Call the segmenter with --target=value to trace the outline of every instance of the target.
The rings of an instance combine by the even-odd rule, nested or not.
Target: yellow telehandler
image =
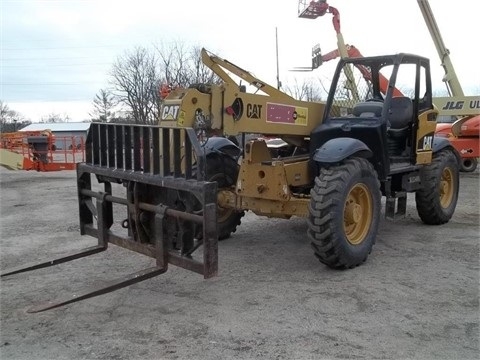
[[[407,193],[414,193],[418,215],[424,223],[434,225],[447,223],[455,211],[459,187],[459,155],[447,139],[434,137],[438,111],[433,104],[429,59],[420,56],[402,53],[382,56],[339,59],[326,103],[299,101],[255,77],[247,70],[203,49],[202,60],[222,81],[218,84],[192,84],[189,88],[172,90],[163,102],[159,126],[92,123],[86,140],[86,161],[77,165],[77,179],[80,233],[98,239],[95,246],[53,260],[4,271],[2,277],[49,266],[104,251],[111,243],[156,259],[156,266],[94,288],[32,308],[31,312],[42,311],[114,290],[165,272],[170,264],[196,272],[209,279],[218,273],[218,242],[234,233],[246,210],[262,216],[288,219],[293,216],[306,218],[306,234],[319,261],[334,269],[354,268],[366,261],[376,240],[382,212],[381,198],[385,196],[385,217],[392,219],[406,214]],[[408,80],[414,90],[410,97],[395,96],[396,82],[401,73],[403,83]],[[286,144],[280,152],[268,146],[264,138],[279,138]],[[388,79],[387,92],[382,92],[381,79]],[[239,145],[229,139],[239,135]]]

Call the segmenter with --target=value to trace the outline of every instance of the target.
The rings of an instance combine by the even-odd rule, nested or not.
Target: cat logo
[[[177,118],[180,106],[181,105],[164,105],[162,111],[161,120],[176,120]]]
[[[247,118],[258,119],[261,117],[261,113],[262,105],[252,104],[247,104],[246,114]]]
[[[433,136],[425,136],[423,140],[423,150],[431,150],[432,148]]]

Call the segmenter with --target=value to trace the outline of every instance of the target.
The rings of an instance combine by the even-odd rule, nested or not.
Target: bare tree
[[[124,122],[132,118],[134,123],[152,124],[158,122],[158,116],[162,102],[161,91],[162,86],[185,87],[195,83],[218,83],[219,79],[201,60],[201,48],[197,47],[189,48],[180,43],[171,43],[167,46],[163,44],[155,46],[153,50],[142,47],[137,47],[118,58],[111,71],[113,89],[112,98],[117,104],[126,106],[125,112],[130,115],[117,120]],[[97,104],[103,107],[107,99],[103,99],[100,92]],[[117,121],[116,117],[113,121]]]
[[[161,78],[162,82],[174,86],[185,87],[189,85],[187,78],[187,66],[189,54],[182,43],[174,43],[168,46],[164,44],[158,45],[157,44],[156,49],[160,59],[159,63],[161,74]]]
[[[2,101],[0,101],[0,116],[1,126],[2,132],[3,132],[5,125],[9,122],[10,122],[12,111],[8,106],[7,104]]]
[[[60,115],[62,114],[54,113],[53,112],[49,114],[41,117],[41,123],[61,123],[70,121],[70,117],[66,114]]]
[[[189,63],[187,77],[191,83],[218,83],[220,80],[218,76],[213,73],[213,71],[204,64],[201,57],[201,47],[192,47],[190,54]]]
[[[94,108],[93,112],[89,114],[94,122],[108,122],[115,118],[115,113],[113,109],[116,104],[113,94],[108,90],[104,89],[100,89],[99,93],[96,94],[92,104]]]
[[[154,53],[143,47],[136,47],[133,51],[127,52],[122,56],[118,58],[111,72],[115,95],[119,103],[126,105],[132,114],[135,123],[148,124],[152,124],[156,122],[158,118],[158,93],[159,75],[157,69],[157,59]]]
[[[21,114],[16,111],[9,108],[8,104],[0,100],[0,132],[14,132],[31,123],[30,121],[24,118]]]
[[[286,93],[298,100],[309,101],[322,101],[322,90],[317,86],[315,86],[311,80],[306,80],[300,83],[295,79],[294,85],[287,85],[284,87]]]
[[[197,83],[217,83],[220,79],[202,62],[201,55],[201,47],[186,48],[184,44],[180,43],[174,43],[167,46],[165,44],[157,45],[156,47],[160,60],[161,81],[165,84],[181,87],[187,87],[192,84]]]

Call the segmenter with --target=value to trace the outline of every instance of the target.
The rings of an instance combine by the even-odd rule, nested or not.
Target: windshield
[[[344,64],[340,74],[334,94],[332,106],[330,112],[330,117],[346,116],[350,114],[354,105],[358,103],[374,97],[373,89],[371,79],[371,67],[364,65],[354,66],[351,64]]]

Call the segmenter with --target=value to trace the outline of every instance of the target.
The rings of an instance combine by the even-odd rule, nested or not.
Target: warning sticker
[[[279,104],[273,103],[267,103],[267,107],[266,114],[267,116],[266,121],[272,123],[276,123],[307,126],[308,122],[308,108],[301,107],[297,107],[290,105]]]

